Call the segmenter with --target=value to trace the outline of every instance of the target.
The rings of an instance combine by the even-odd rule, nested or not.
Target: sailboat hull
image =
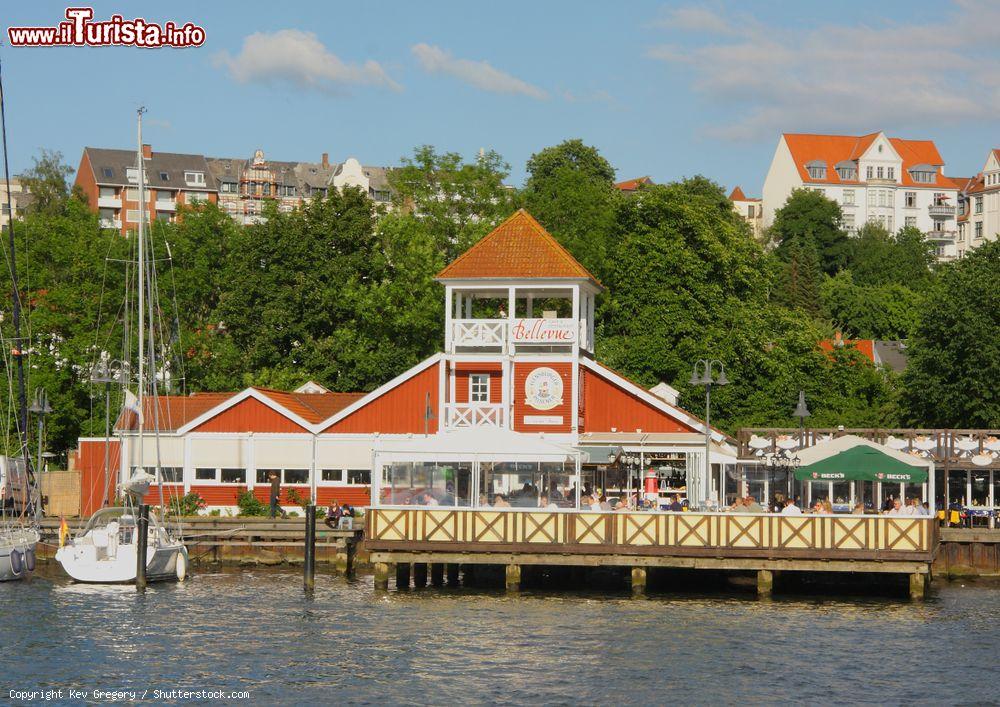
[[[69,576],[76,582],[110,584],[135,582],[137,566],[135,545],[120,546],[114,556],[100,556],[93,545],[73,546],[69,545],[57,551],[56,558]],[[147,548],[146,577],[148,582],[163,581],[175,581],[185,578],[188,558],[186,548],[180,544]]]
[[[31,570],[34,566],[36,546],[39,539],[37,531],[30,529],[23,529],[10,532],[0,533],[0,581],[13,581],[23,579],[31,575]]]

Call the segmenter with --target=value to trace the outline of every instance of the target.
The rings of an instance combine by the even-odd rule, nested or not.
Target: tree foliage
[[[792,192],[784,205],[776,211],[770,234],[778,243],[776,253],[786,262],[793,245],[798,241],[811,242],[816,249],[822,271],[831,275],[848,265],[851,252],[851,244],[846,233],[841,226],[842,214],[839,204],[816,191],[808,189],[799,189]]]

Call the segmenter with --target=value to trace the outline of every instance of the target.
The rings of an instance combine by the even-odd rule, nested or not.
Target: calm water
[[[47,568],[29,583],[0,584],[0,616],[3,620],[2,699],[10,689],[248,689],[253,703],[474,703],[491,702],[562,704],[679,703],[772,703],[793,700],[814,703],[995,703],[1000,696],[1000,588],[980,585],[944,585],[923,605],[895,599],[798,598],[758,602],[750,595],[658,595],[640,601],[615,593],[556,595],[525,591],[519,598],[476,588],[374,592],[370,575],[351,581],[320,574],[313,599],[303,598],[300,573],[290,571],[203,571],[183,585],[157,585],[139,597],[131,587],[98,587],[69,584]]]

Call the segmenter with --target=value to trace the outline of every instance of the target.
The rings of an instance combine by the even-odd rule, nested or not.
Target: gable
[[[324,429],[323,433],[389,434],[424,433],[424,416],[428,393],[435,417],[429,421],[427,429],[432,433],[437,431],[441,415],[438,405],[439,365],[430,365],[420,372],[390,388]]]
[[[867,161],[879,161],[888,162],[902,161],[902,158],[895,148],[893,143],[880,132],[863,153],[860,159]]]
[[[983,169],[984,172],[1000,169],[1000,150],[992,150]]]
[[[663,410],[643,400],[636,394],[588,369],[581,369],[581,395],[583,402],[583,432],[611,432],[613,428],[620,432],[634,432],[639,429],[645,432],[700,432],[695,427],[683,423]]]
[[[251,396],[244,399],[205,421],[191,430],[197,432],[262,432],[266,433],[303,432],[305,428]]]

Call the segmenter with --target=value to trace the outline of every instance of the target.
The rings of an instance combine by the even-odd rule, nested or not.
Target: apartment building
[[[740,186],[736,186],[729,195],[729,199],[732,204],[734,209],[751,228],[754,238],[761,241],[763,237],[763,206],[761,198],[754,198],[746,197]]]
[[[982,171],[974,177],[962,180],[960,184],[959,247],[959,256],[990,241],[1000,238],[1000,149],[992,149],[988,155]]]
[[[875,222],[894,232],[904,227],[918,227],[934,245],[939,259],[949,260],[959,256],[959,237],[957,215],[958,187],[952,179],[944,175],[944,162],[933,141],[893,138],[880,132],[862,136],[802,134],[785,133],[780,138],[765,181],[763,193],[763,227],[773,224],[775,210],[781,208],[794,189],[813,189],[838,202],[843,212],[843,227],[854,234],[864,223]]]
[[[151,145],[143,145],[143,165],[146,189],[145,204],[139,204],[139,176],[135,151],[85,147],[77,173],[75,183],[85,194],[91,209],[99,214],[101,226],[123,232],[137,228],[141,208],[147,210],[147,220],[174,221],[178,205],[217,200],[218,188],[204,157],[200,155],[153,152]]]
[[[6,183],[0,179],[0,232],[6,231],[12,218],[18,218],[22,216],[24,210],[31,201],[32,196],[20,179],[15,177],[10,179],[10,192],[9,197]]]

